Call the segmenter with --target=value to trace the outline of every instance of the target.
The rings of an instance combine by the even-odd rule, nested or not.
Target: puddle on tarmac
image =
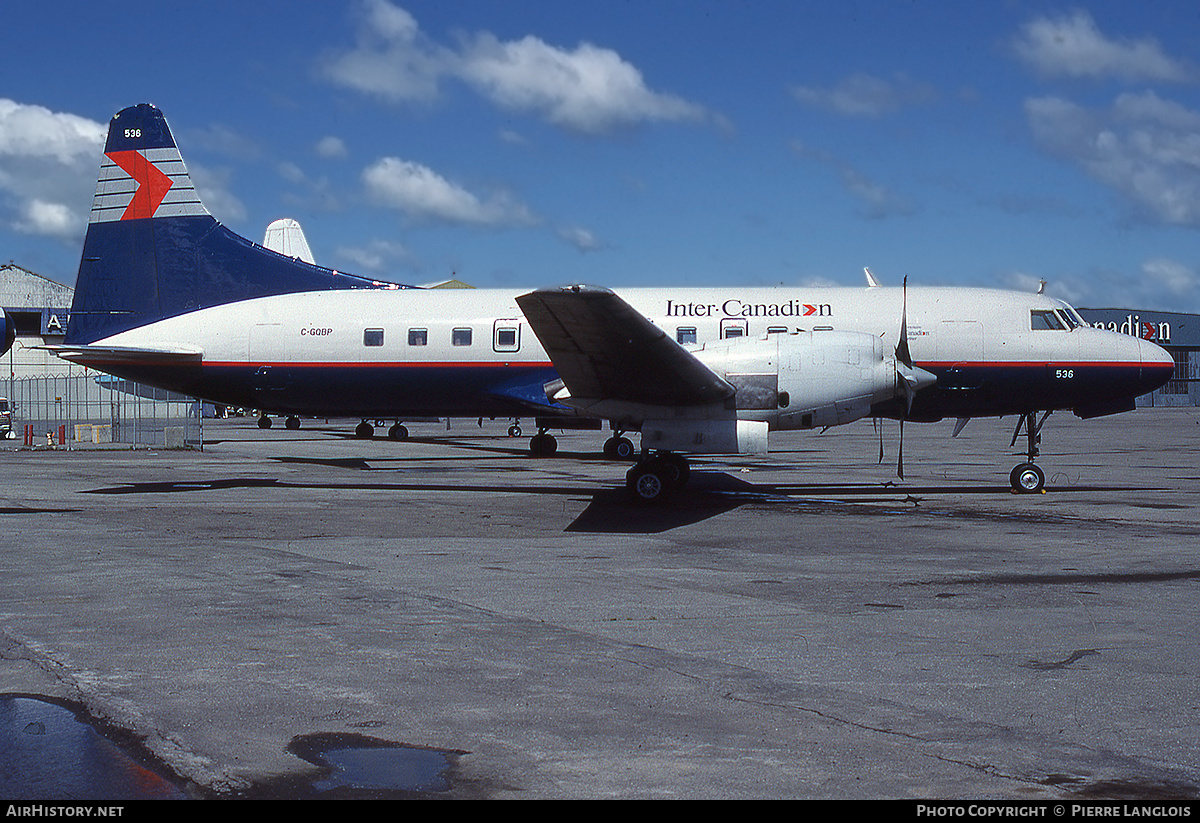
[[[123,733],[97,730],[80,707],[64,701],[23,694],[0,694],[0,797],[15,800],[185,799],[192,796],[166,776],[167,772],[133,738],[124,739]],[[415,747],[355,734],[318,733],[294,738],[287,750],[323,769],[316,781],[287,781],[272,786],[270,781],[246,797],[399,798],[449,796],[453,771],[462,752]]]
[[[188,796],[154,767],[150,757],[136,753],[136,745],[123,747],[99,732],[85,720],[82,712],[66,703],[26,695],[0,694],[0,798],[37,800],[60,799],[87,800],[120,799],[182,799]]]
[[[325,773],[311,784],[312,791],[319,796],[334,797],[370,797],[374,798],[436,795],[450,791],[452,771],[459,757],[466,752],[419,748],[355,734],[318,733],[295,738],[287,748],[294,754],[325,769]]]

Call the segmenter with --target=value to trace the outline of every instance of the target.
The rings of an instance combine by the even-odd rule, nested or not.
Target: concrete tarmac
[[[454,753],[448,798],[1196,798],[1200,787],[1200,524],[1200,412],[1194,409],[1146,409],[1090,422],[1055,413],[1043,430],[1044,495],[1013,495],[1007,481],[1024,441],[1009,449],[1015,419],[974,421],[952,440],[953,421],[904,427],[906,480],[896,478],[897,426],[889,422],[881,439],[868,421],[837,430],[773,435],[771,456],[696,458],[690,487],[662,508],[632,508],[623,492],[624,465],[601,459],[602,432],[565,433],[556,457],[532,459],[500,422],[413,425],[407,442],[354,439],[352,421],[307,421],[300,431],[259,430],[252,420],[206,421],[204,452],[105,450],[1,452],[4,574],[0,579],[0,690],[79,702],[96,718],[130,732],[199,793],[242,796],[287,795],[319,771],[287,748],[306,734],[350,734]]]

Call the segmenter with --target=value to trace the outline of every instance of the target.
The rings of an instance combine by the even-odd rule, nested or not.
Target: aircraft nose
[[[1138,343],[1141,362],[1141,379],[1143,386],[1142,393],[1146,393],[1156,390],[1164,385],[1174,376],[1175,368],[1175,361],[1169,352],[1152,342],[1139,339]]]

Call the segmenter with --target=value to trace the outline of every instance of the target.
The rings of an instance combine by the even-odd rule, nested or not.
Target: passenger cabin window
[[[788,332],[788,328],[781,326],[772,326],[767,329],[767,334],[780,334]]]
[[[745,329],[735,326],[731,326],[724,329],[724,336],[726,339],[733,338],[739,338],[745,336]]]
[[[676,336],[677,342],[681,345],[695,344],[697,341],[697,329],[694,327],[678,327],[676,331]]]
[[[428,330],[421,328],[419,329],[415,328],[408,331],[408,346],[426,346],[428,342]]]
[[[384,342],[384,329],[364,329],[363,345],[369,347],[376,347],[383,346]]]
[[[1033,330],[1066,330],[1066,327],[1057,313],[1051,310],[1031,310],[1031,326]]]
[[[470,346],[472,343],[472,329],[468,328],[456,328],[452,330],[452,346]]]

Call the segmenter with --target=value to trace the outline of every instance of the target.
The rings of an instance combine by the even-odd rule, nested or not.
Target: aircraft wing
[[[559,289],[542,289],[515,298],[572,397],[623,401],[654,406],[678,406],[712,404],[734,396],[735,388],[610,290],[595,287],[576,286]]]

